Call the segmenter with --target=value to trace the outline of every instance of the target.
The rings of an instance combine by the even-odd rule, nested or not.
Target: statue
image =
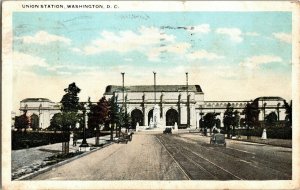
[[[154,121],[153,125],[154,123],[154,127],[160,127],[160,110],[158,105],[155,105],[154,108],[153,113]]]
[[[151,116],[150,121],[149,127],[152,128],[153,128],[154,124],[153,122],[153,118]]]
[[[179,129],[178,128],[177,122],[175,122],[174,127],[175,130]]]

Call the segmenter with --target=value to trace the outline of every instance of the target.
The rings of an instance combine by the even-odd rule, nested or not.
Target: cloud
[[[271,55],[261,55],[259,56],[254,56],[246,58],[243,63],[242,61],[240,64],[240,66],[243,66],[248,67],[253,69],[258,68],[262,65],[276,62],[282,62],[282,58],[277,56]]]
[[[82,53],[82,51],[78,48],[71,48],[71,51],[78,53]]]
[[[282,42],[288,43],[292,43],[292,38],[291,34],[285,33],[273,33],[271,34],[275,37],[274,38]]]
[[[200,34],[198,33],[202,34],[209,33],[210,31],[210,25],[208,24],[200,24],[202,25],[192,26],[187,27],[187,31],[192,32],[190,33],[195,33]]]
[[[159,56],[164,53],[173,53],[179,55],[184,55],[191,46],[191,44],[184,42],[180,42],[182,43],[175,43],[159,47],[153,48],[152,48],[146,53],[150,61],[160,61]]]
[[[239,43],[243,41],[242,35],[242,31],[240,29],[236,28],[218,28],[216,31],[217,34],[221,34],[226,35],[233,41]]]
[[[27,76],[31,73],[36,73],[32,71],[33,68],[37,68],[37,67],[45,69],[45,70],[51,72],[54,76],[55,74],[60,75],[64,75],[68,74],[69,75],[73,73],[71,72],[79,73],[88,71],[93,70],[99,70],[99,67],[94,66],[90,66],[88,67],[80,65],[72,64],[64,64],[52,65],[48,64],[44,58],[41,58],[37,56],[34,56],[27,54],[15,51],[14,51],[12,55],[13,57],[13,67],[15,72],[18,72],[18,74],[22,73],[26,73]]]
[[[71,75],[72,73],[71,72],[63,71],[58,71],[57,73],[60,75]]]
[[[245,33],[244,34],[244,35],[249,36],[259,36],[259,34],[255,32],[247,32]]]
[[[24,43],[27,43],[32,44],[30,43],[44,45],[49,43],[56,42],[61,42],[66,44],[70,44],[71,42],[72,41],[68,38],[61,36],[50,34],[48,32],[44,31],[39,31],[33,36],[25,36],[17,38],[17,39],[21,39]]]
[[[84,53],[88,55],[95,54],[103,52],[111,51],[115,51],[120,53],[124,53],[132,51],[144,51],[151,46],[160,44],[162,41],[167,42],[174,42],[176,36],[166,34],[161,31],[157,28],[153,27],[146,27],[142,26],[135,32],[127,30],[128,31],[113,32],[105,31],[101,32],[100,37],[92,42],[83,49]]]
[[[203,59],[210,60],[221,59],[225,57],[218,55],[214,53],[208,52],[205,50],[200,50],[196,51],[187,55],[187,56],[190,60]]]
[[[13,55],[13,64],[15,69],[22,69],[35,66],[42,67],[46,67],[50,66],[46,63],[45,59],[38,57],[30,55],[23,53],[18,52],[14,51],[12,57]]]

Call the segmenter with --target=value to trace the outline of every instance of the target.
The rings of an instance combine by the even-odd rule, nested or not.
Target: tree
[[[284,105],[286,112],[285,110],[286,115],[285,120],[285,126],[287,127],[291,127],[292,125],[292,102],[291,100],[289,105],[286,101],[284,101]]]
[[[79,109],[83,109],[83,105],[79,104],[79,99],[78,94],[80,90],[76,85],[74,82],[70,84],[69,84],[68,88],[67,88],[63,90],[67,93],[62,97],[61,104],[62,104],[61,109],[62,113],[61,114],[62,120],[61,129],[62,129],[64,133],[70,133],[70,130],[75,128],[77,122],[79,121],[78,112]],[[65,154],[69,152],[69,139],[64,139],[63,146],[63,154]]]
[[[54,114],[50,121],[50,126],[46,129],[50,130],[54,130],[55,132],[58,131],[62,130],[62,126],[63,124],[62,119],[62,115],[61,113],[57,113],[55,114]]]
[[[258,107],[258,104],[255,102],[250,103],[248,102],[246,106],[242,112],[245,116],[245,124],[248,130],[249,130],[249,127],[253,127],[258,126],[258,119],[260,111]]]
[[[205,128],[209,128],[210,130],[211,131],[213,127],[218,125],[218,119],[215,117],[219,114],[214,112],[210,112],[206,114],[203,117],[203,121],[202,125],[203,124]]]
[[[243,111],[242,112],[243,115],[245,115],[245,118],[243,123],[246,127],[247,131],[247,139],[250,139],[250,135],[249,137],[250,131],[249,133],[250,127],[253,127],[258,126],[259,122],[258,123],[259,115],[260,111],[258,107],[258,101],[256,101],[249,103],[249,101],[246,105]]]
[[[105,96],[98,101],[96,105],[94,105],[90,104],[90,111],[88,114],[88,124],[93,130],[95,127],[96,131],[96,141],[95,139],[96,145],[99,145],[100,127],[100,125],[105,125],[109,120],[109,104],[105,97]]]
[[[120,109],[117,103],[117,97],[113,96],[109,99],[109,121],[111,125],[111,135],[110,139],[113,140],[113,134],[114,128],[117,126],[115,125],[119,125],[120,112],[119,111]]]
[[[127,113],[123,107],[121,107],[119,114],[118,129],[118,136],[120,136],[121,130],[121,128],[126,128],[127,131],[128,129],[131,124],[131,118],[129,114]]]
[[[26,130],[30,125],[30,118],[26,115],[27,113],[27,111],[24,111],[24,113],[22,115],[18,116],[15,117],[15,126],[19,132],[20,131],[23,129],[25,129],[26,132]]]
[[[233,106],[232,107],[230,103],[228,103],[227,107],[224,113],[223,121],[225,129],[229,138],[231,130],[231,126],[232,128],[232,135],[235,135],[235,128],[239,126],[240,118],[239,113],[236,109],[235,112]]]
[[[81,90],[77,87],[75,83],[74,82],[70,84],[69,84],[68,88],[67,88],[63,90],[67,93],[62,97],[61,104],[62,102],[62,106],[61,108],[62,112],[76,112],[80,109],[82,109],[79,103],[79,101],[78,92],[79,94]]]
[[[275,112],[272,112],[268,114],[265,118],[265,119],[267,126],[272,126],[276,125],[278,119],[276,118],[278,118]]]

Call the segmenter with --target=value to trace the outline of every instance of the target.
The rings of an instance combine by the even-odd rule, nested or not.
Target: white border
[[[299,89],[300,85],[299,80],[299,28],[300,30],[299,21],[300,16],[299,11],[299,3],[295,1],[294,2],[282,1],[269,2],[265,1],[261,2],[255,1],[240,2],[218,1],[209,2],[199,1],[167,1],[163,2],[153,1],[142,2],[136,1],[62,1],[4,1],[2,16],[3,20],[2,31],[2,45],[3,49],[2,56],[3,60],[2,65],[2,139],[2,177],[3,189],[43,189],[47,188],[72,189],[166,189],[260,189],[295,189],[300,188],[299,179],[299,143],[300,136],[299,129]],[[40,181],[11,181],[11,147],[10,124],[12,105],[12,66],[11,62],[12,48],[12,11],[33,12],[45,11],[50,12],[65,11],[69,12],[84,11],[96,12],[103,11],[190,11],[291,11],[293,20],[293,56],[292,61],[293,65],[292,78],[293,90],[292,94],[293,106],[293,180],[279,181],[142,181],[61,181],[50,181],[46,180]],[[21,4],[89,4],[118,5],[118,9],[22,9]]]

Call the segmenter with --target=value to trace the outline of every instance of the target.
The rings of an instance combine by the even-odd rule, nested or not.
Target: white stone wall
[[[43,129],[44,129],[50,126],[50,121],[53,116],[55,113],[59,113],[60,111],[58,104],[50,101],[27,101],[25,102],[20,102],[21,107],[20,108],[20,115],[23,114],[23,110],[26,109],[27,111],[27,116],[30,116],[34,114],[38,116],[39,116],[39,127]]]
[[[235,109],[236,109],[240,112],[242,112],[246,105],[248,101],[203,101],[204,97],[203,93],[189,92],[191,98],[190,101],[190,122],[191,128],[199,128],[199,121],[201,117],[200,113],[202,112],[204,117],[205,113],[213,112],[220,113],[218,117],[221,121],[221,127],[223,127],[223,121],[224,113],[229,102]],[[166,123],[166,114],[168,110],[173,109],[178,112],[178,97],[181,93],[180,106],[180,124],[187,124],[187,115],[186,96],[186,92],[157,92],[156,97],[156,101],[159,106],[160,104],[160,98],[162,94],[163,96],[162,122],[164,126]],[[48,127],[50,125],[50,121],[54,114],[60,112],[60,108],[59,104],[49,101],[33,101],[29,102],[20,102],[20,110],[24,110],[24,109],[27,104],[28,115],[32,115],[34,113],[40,117],[40,125],[43,129]],[[134,109],[138,109],[143,113],[142,103],[142,98],[144,94],[145,98],[145,102],[144,106],[145,110],[144,115],[144,122],[145,126],[149,126],[148,120],[148,116],[149,112],[154,106],[154,92],[125,92],[125,97],[127,94],[127,110],[130,115]],[[277,104],[280,103],[279,116],[280,120],[285,120],[285,110],[283,106],[283,100],[280,101],[265,101],[263,102],[259,101],[259,106],[261,110],[259,116],[259,120],[262,121],[263,119],[263,111],[262,109],[263,103],[267,103],[265,111],[266,115],[273,111],[277,114]],[[118,103],[121,105],[123,101],[122,98],[122,92],[118,92],[115,94],[118,98]],[[106,95],[107,100],[113,96],[111,95]],[[240,115],[241,118],[244,118],[244,115]],[[20,111],[20,115],[24,112]]]

